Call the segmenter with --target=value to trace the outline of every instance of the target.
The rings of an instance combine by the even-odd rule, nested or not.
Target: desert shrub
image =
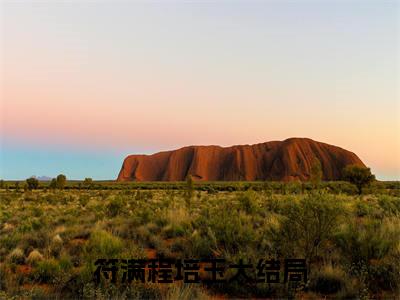
[[[217,194],[218,192],[219,191],[214,188],[215,187],[210,186],[207,191],[208,194]]]
[[[42,207],[36,206],[35,206],[31,208],[31,212],[33,216],[38,217],[44,216],[43,215],[44,213]]]
[[[383,209],[386,215],[392,216],[399,216],[400,214],[400,197],[394,197],[383,195],[378,197],[378,203],[382,209]]]
[[[395,292],[399,290],[400,286],[400,268],[396,262],[391,263],[389,262],[379,262],[381,263],[376,263],[368,265],[368,277],[367,275],[368,285],[369,289],[374,293],[378,293],[383,290]]]
[[[115,197],[117,198],[112,199],[106,207],[107,215],[111,217],[114,217],[122,213],[125,206],[125,203],[123,199],[119,197]]]
[[[38,179],[37,179],[33,177],[26,179],[27,188],[30,190],[37,189],[39,185],[39,183]]]
[[[362,217],[366,216],[371,212],[371,208],[370,207],[367,203],[360,201],[356,203],[356,213],[358,217]]]
[[[190,238],[193,243],[195,249],[201,249],[201,254],[208,256],[209,256],[213,249],[220,247],[230,252],[235,253],[241,249],[246,249],[254,243],[255,239],[255,234],[251,218],[243,213],[236,211],[238,210],[216,208],[212,213],[212,217],[208,216],[208,214],[202,215],[193,222],[193,225],[196,230]]]
[[[355,165],[349,165],[344,168],[342,172],[343,174],[343,178],[356,186],[358,190],[358,193],[361,194],[362,192],[363,187],[365,187],[369,185],[374,181],[375,181],[375,176],[371,173],[370,168],[363,167]]]
[[[263,203],[265,210],[271,212],[275,213],[279,213],[281,210],[281,201],[274,196],[272,195],[267,195],[266,199],[265,197]]]
[[[319,186],[323,176],[323,172],[322,167],[320,160],[316,157],[314,157],[311,165],[309,181],[313,184],[314,188],[318,188],[318,186]]]
[[[60,253],[63,247],[63,241],[61,238],[59,234],[58,234],[54,236],[50,244],[50,250],[51,254],[57,257]]]
[[[163,244],[163,241],[161,237],[156,235],[150,235],[148,238],[147,244],[150,248],[155,249],[161,249]]]
[[[246,213],[250,214],[253,213],[257,210],[256,197],[256,193],[252,191],[245,191],[247,192],[242,192],[238,194],[237,199],[242,210],[243,209]]]
[[[0,235],[0,244],[6,249],[10,250],[16,247],[18,244],[21,238],[20,234],[5,235],[1,234],[3,235]]]
[[[209,237],[207,233],[200,233],[199,231],[195,230],[190,237],[189,244],[190,242],[190,247],[188,247],[189,255],[191,256],[205,258],[214,256],[213,255],[213,250],[217,249],[217,245],[215,239],[214,240],[210,238]]]
[[[29,265],[34,266],[38,264],[38,263],[44,259],[42,254],[37,250],[34,250],[30,252],[26,260],[26,261]]]
[[[160,229],[156,223],[154,223],[150,222],[146,224],[146,227],[150,233],[150,234],[155,235],[159,233],[160,231]]]
[[[31,218],[23,221],[22,222],[20,226],[18,227],[18,231],[22,233],[28,233],[32,231],[36,231],[41,229],[43,227],[43,223],[37,218]]]
[[[283,210],[285,218],[282,222],[280,230],[276,236],[276,248],[281,250],[286,257],[293,257],[297,255],[308,260],[318,255],[320,249],[332,236],[338,225],[339,219],[344,211],[340,202],[333,196],[326,194],[312,194],[302,198],[299,202],[289,202]]]
[[[149,200],[153,199],[154,194],[153,193],[151,190],[147,190],[149,191],[144,191],[143,194],[143,196],[145,200]]]
[[[357,195],[358,191],[357,192],[357,187],[353,184],[349,182],[345,181],[335,181],[331,182],[325,182],[321,183],[321,187],[327,187],[330,193],[337,194]]]
[[[83,206],[85,207],[88,203],[90,199],[90,196],[85,194],[83,196],[82,194],[79,198],[79,203]]]
[[[95,259],[102,258],[116,258],[122,252],[123,248],[123,243],[120,239],[105,231],[101,230],[96,230],[91,234],[90,238],[87,243],[85,249],[85,253],[91,257]]]
[[[83,225],[70,225],[60,236],[65,241],[73,239],[87,239],[89,238],[91,234],[91,230],[89,226],[86,226],[82,224]]]
[[[64,189],[64,188],[66,185],[67,179],[65,175],[64,174],[60,174],[56,177],[55,182],[55,187],[59,189]]]
[[[381,207],[376,201],[375,199],[370,199],[366,200],[362,199],[358,199],[357,201],[356,199],[355,211],[357,216],[360,217],[366,217],[368,216],[373,218],[374,219],[382,219],[384,216],[384,211]]]
[[[326,267],[315,275],[310,284],[310,290],[323,294],[333,294],[338,292],[345,287],[346,283],[346,278],[345,273],[341,270],[335,269],[331,267]]]
[[[169,224],[163,228],[163,235],[167,238],[172,238],[182,236],[185,234],[185,231],[183,227],[177,224]]]
[[[171,248],[170,248],[172,252],[184,252],[187,246],[186,246],[185,242],[181,239],[175,239],[171,245]]]
[[[35,281],[42,283],[54,283],[55,279],[60,275],[61,269],[57,261],[53,259],[48,259],[37,262],[37,265],[34,270],[33,275]]]
[[[55,193],[50,193],[48,194],[47,194],[43,197],[44,201],[48,203],[49,204],[53,204],[53,205],[57,203],[58,197]]]
[[[24,201],[27,202],[34,202],[38,200],[38,199],[37,195],[34,194],[28,191],[29,192],[25,192],[24,195]]]
[[[86,188],[90,188],[93,184],[93,179],[91,178],[85,178],[83,184]]]
[[[0,198],[0,204],[9,205],[14,199],[14,197],[12,195],[8,194],[2,194]],[[2,212],[5,213],[5,212],[6,211]]]
[[[286,183],[286,190],[288,194],[301,194],[303,189],[302,186],[303,185],[299,182],[293,181],[294,182],[290,182]]]
[[[134,228],[133,229],[130,234],[129,238],[132,240],[138,241],[147,242],[152,235],[149,231],[146,226],[142,225]]]
[[[38,286],[33,286],[32,288],[27,291],[24,295],[28,299],[37,300],[42,299],[51,298],[52,296],[45,288]]]
[[[165,217],[163,216],[159,216],[155,221],[154,219],[155,224],[159,227],[161,228],[167,226],[169,224],[169,220]]]
[[[368,222],[370,223],[354,225],[353,223],[349,223],[347,227],[341,232],[336,235],[336,242],[344,257],[347,258],[349,263],[354,266],[363,265],[373,259],[381,259],[387,254],[396,241],[393,236],[388,236],[387,232],[383,232],[380,222]]]
[[[140,225],[146,224],[153,220],[154,220],[158,219],[154,217],[154,212],[151,208],[146,206],[147,207],[141,207],[141,209],[135,211],[136,220],[138,221]]]
[[[25,250],[31,247],[34,248],[38,249],[42,249],[46,247],[49,243],[49,238],[47,234],[44,230],[39,230],[41,231],[35,231],[27,233],[25,233],[22,237],[20,241],[20,244],[21,248]]]
[[[8,259],[11,263],[19,264],[23,264],[25,261],[25,256],[23,250],[19,248],[16,248],[9,254]]]
[[[81,256],[84,252],[85,247],[84,243],[80,242],[73,241],[75,242],[70,242],[70,244],[68,246],[68,254],[69,254],[71,258],[71,262],[74,266],[78,266],[82,264],[84,260],[85,259]]]
[[[387,290],[396,291],[399,287],[400,277],[399,268],[397,262],[399,257],[395,258],[397,249],[399,242],[398,238],[400,234],[397,223],[392,224],[388,221],[382,222],[378,220],[370,220],[367,222],[356,224],[351,223],[336,236],[336,243],[341,251],[342,256],[345,260],[344,264],[346,265],[350,274],[358,277],[361,284],[360,293],[365,293],[376,292],[382,290]]]
[[[144,200],[151,199],[153,195],[152,195],[151,191],[150,193],[146,193],[146,191],[141,191],[139,188],[136,192],[135,196],[135,200]]]
[[[4,223],[3,227],[2,229],[3,233],[12,233],[10,232],[14,231],[15,227],[13,224],[9,223]]]

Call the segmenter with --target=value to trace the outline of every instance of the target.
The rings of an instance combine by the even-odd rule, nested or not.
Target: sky
[[[399,63],[400,1],[295,0],[291,1],[70,1],[7,1],[1,1],[0,81],[0,179],[24,179],[33,175],[53,177],[61,173],[72,179],[116,179],[126,154],[146,154],[193,145],[229,145],[251,144],[294,137],[306,137],[345,148],[357,154],[380,180],[400,180],[400,106]]]

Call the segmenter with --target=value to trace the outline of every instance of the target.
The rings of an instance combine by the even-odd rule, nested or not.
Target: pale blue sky
[[[0,178],[23,179],[32,175],[54,176],[62,172],[71,178],[115,179],[124,156],[133,153],[149,153],[195,144],[250,144],[299,136],[337,145],[355,152],[381,179],[400,179],[399,28],[399,1],[298,1],[206,1],[191,2],[165,1],[161,2],[129,1],[3,1],[1,5],[2,18],[1,45],[3,80],[1,102]]]

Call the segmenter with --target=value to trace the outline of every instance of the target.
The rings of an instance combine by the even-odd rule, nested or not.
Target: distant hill
[[[251,145],[240,145],[228,147],[212,146],[188,146],[177,150],[160,152],[152,155],[130,155],[125,158],[117,179],[119,181],[184,181],[188,174],[192,175],[195,180],[210,181],[243,181],[266,180],[288,181],[297,180],[304,181],[309,179],[311,166],[315,158],[321,162],[324,180],[339,180],[346,165],[353,164],[365,166],[363,162],[354,153],[339,147],[305,138],[291,138],[283,141],[274,141]]]
[[[39,181],[51,181],[52,179],[52,177],[44,176],[36,176],[32,175],[34,176],[30,176],[35,178]]]

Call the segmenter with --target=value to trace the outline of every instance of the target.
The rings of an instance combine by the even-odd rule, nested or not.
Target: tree
[[[312,163],[311,165],[310,176],[310,180],[315,188],[318,187],[322,179],[323,172],[322,171],[322,167],[319,159],[315,158],[314,158]]]
[[[371,173],[370,168],[363,167],[356,165],[347,165],[343,170],[343,179],[353,184],[357,187],[360,196],[362,192],[362,188],[369,185],[369,184],[375,180],[375,176]]]
[[[85,178],[83,184],[88,188],[92,186],[93,182],[92,178]]]
[[[63,189],[65,187],[66,181],[66,176],[62,174],[61,174],[57,176],[56,181],[56,187],[60,189]]]
[[[38,179],[37,179],[33,177],[26,179],[27,188],[30,190],[37,189],[39,185],[39,183]]]
[[[57,183],[55,178],[53,178],[50,183],[49,186],[50,189],[55,189],[57,187]]]

